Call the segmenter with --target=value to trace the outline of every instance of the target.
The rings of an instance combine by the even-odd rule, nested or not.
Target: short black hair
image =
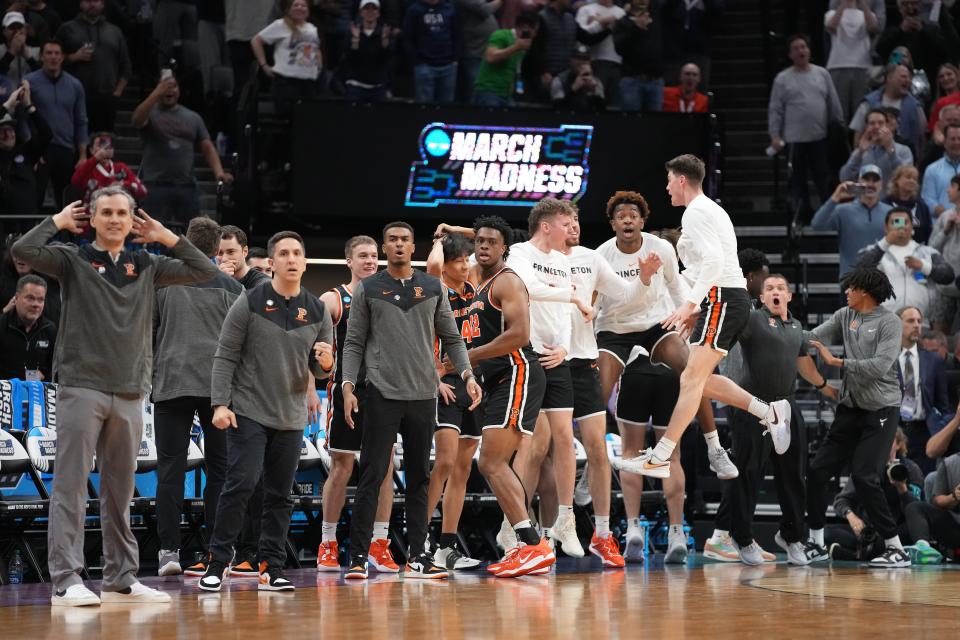
[[[811,47],[811,39],[807,34],[803,33],[794,33],[787,38],[785,42],[787,53],[789,51],[794,41],[798,40],[803,40],[810,49]]]
[[[40,286],[47,290],[48,284],[41,276],[31,273],[21,276],[18,280],[16,286],[16,292],[19,293],[28,285],[33,285]]]
[[[267,254],[272,257],[274,255],[276,244],[285,239],[293,239],[299,242],[302,248],[305,252],[305,244],[303,238],[297,233],[293,231],[281,231],[276,233],[268,240],[267,247]]]
[[[521,11],[515,18],[515,26],[525,25],[531,27],[538,26],[540,18],[538,13],[528,10],[526,11]]]
[[[875,113],[881,115],[885,120],[888,116],[888,112],[886,108],[879,106],[869,109],[864,118],[864,122],[869,121],[869,116]]]
[[[508,256],[510,246],[515,240],[516,231],[512,229],[506,221],[500,216],[491,215],[478,217],[474,222],[473,229],[475,233],[482,228],[490,228],[499,232],[503,238],[506,249],[504,253],[504,260]]]
[[[382,238],[385,243],[386,241],[386,235],[388,230],[392,228],[401,228],[406,229],[410,231],[411,237],[413,237],[414,233],[414,229],[409,223],[402,221],[395,221],[387,224],[383,227],[382,232]]]
[[[260,258],[264,259],[269,258],[269,254],[268,254],[266,249],[262,247],[251,247],[248,249],[247,260],[254,258]]]
[[[51,38],[41,44],[40,50],[41,56],[45,48],[49,45],[54,45],[58,46],[61,50],[61,52],[65,52],[65,48],[63,44],[59,39],[55,38]]]
[[[469,256],[473,251],[472,243],[464,235],[457,233],[453,233],[445,236],[442,241],[442,245],[444,258],[444,262],[448,262],[465,256]]]
[[[891,217],[896,214],[906,214],[908,218],[912,221],[912,212],[909,208],[902,206],[897,205],[890,209],[886,214],[884,222],[885,227],[889,222]]]
[[[738,260],[744,275],[762,270],[763,267],[769,267],[769,261],[765,253],[753,248],[744,248],[737,253]]]
[[[246,233],[238,227],[233,225],[225,225],[221,227],[221,239],[228,239],[233,238],[237,240],[241,247],[248,247],[248,239]]]
[[[633,205],[637,207],[640,216],[642,220],[646,220],[650,214],[650,209],[648,203],[640,193],[632,191],[616,191],[608,200],[606,204],[606,216],[609,220],[613,220],[619,206],[624,205]]]
[[[878,268],[870,266],[858,266],[842,277],[840,290],[844,291],[849,288],[857,289],[869,295],[879,304],[896,297],[892,286],[886,274]]]
[[[186,233],[187,240],[206,256],[211,257],[217,253],[221,236],[221,227],[217,222],[206,216],[199,216],[190,220]]]

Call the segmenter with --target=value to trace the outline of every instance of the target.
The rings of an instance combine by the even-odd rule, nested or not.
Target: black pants
[[[960,525],[950,512],[934,505],[923,501],[917,501],[909,504],[906,509],[906,519],[912,541],[922,540],[929,541],[934,540],[939,543],[941,547],[948,549],[960,547]]]
[[[902,427],[908,439],[908,450],[907,457],[915,462],[920,467],[922,472],[926,475],[934,471],[937,463],[926,455],[926,447],[927,443],[930,438],[930,433],[925,421],[912,421],[903,423]]]
[[[88,128],[91,134],[96,132],[105,131],[114,132],[118,99],[111,94],[103,94],[88,92],[86,95],[86,106],[88,118]]]
[[[851,479],[855,487],[857,495],[872,524],[885,540],[898,534],[897,525],[891,513],[881,482],[881,478],[897,429],[899,418],[899,408],[895,406],[872,411],[838,405],[833,424],[810,465],[807,487],[807,502],[808,524],[811,529],[823,529],[828,499],[828,485],[830,478],[838,474],[845,465],[849,463]]]
[[[620,102],[620,89],[621,65],[615,62],[604,60],[593,60],[591,63],[592,73],[603,85],[604,93],[607,107],[615,106],[619,106]]]
[[[263,479],[262,474],[255,486],[252,494],[247,502],[243,525],[237,545],[237,564],[247,559],[254,568],[258,560],[258,550],[261,533],[261,521],[264,504],[264,494]]]
[[[805,490],[804,479],[807,450],[804,425],[801,413],[791,399],[792,416],[790,449],[783,455],[772,454],[773,444],[756,417],[747,412],[730,407],[728,412],[734,460],[740,473],[739,478],[724,483],[724,491],[717,517],[717,527],[728,530],[739,546],[748,546],[753,540],[752,525],[757,503],[759,486],[763,479],[768,461],[773,465],[778,498],[781,508],[780,533],[787,543],[804,541],[807,537],[805,526]]]
[[[405,499],[405,511],[408,536],[409,556],[422,555],[427,534],[428,517],[427,510],[427,494],[429,482],[429,457],[436,420],[436,399],[407,401],[386,399],[372,384],[368,383],[364,416],[364,426],[359,465],[360,474],[351,526],[351,555],[355,558],[365,558],[370,544],[381,484],[386,475],[398,431],[403,437],[404,471],[406,488]]]
[[[259,559],[270,567],[281,568],[286,564],[286,542],[292,507],[290,496],[299,462],[303,435],[302,429],[280,430],[266,427],[248,418],[237,415],[238,428],[227,429],[227,472],[219,504],[214,532],[210,544],[210,551],[214,560],[229,564],[233,553],[233,549],[241,528],[247,504],[258,481],[262,477],[264,497],[259,544]]]
[[[277,116],[290,117],[294,106],[298,101],[313,98],[320,95],[320,84],[318,80],[290,78],[275,74],[272,81],[273,91]]]
[[[187,456],[194,413],[198,414],[204,437],[204,463],[206,481],[203,493],[206,526],[209,534],[214,530],[218,503],[223,486],[226,468],[226,434],[212,425],[212,410],[209,397],[182,397],[155,403],[155,437],[158,458],[157,475],[157,531],[162,549],[180,549],[180,525],[184,494],[184,477],[186,472]]]
[[[790,188],[794,207],[799,206],[804,213],[812,211],[808,193],[808,174],[812,178],[821,204],[829,198],[830,167],[828,142],[825,138],[817,141],[789,144],[788,154],[792,167]]]
[[[38,207],[42,207],[44,195],[49,180],[52,184],[55,202],[57,209],[61,209],[64,204],[63,200],[64,190],[70,183],[73,174],[76,161],[76,150],[51,144],[49,144],[43,155],[43,162],[37,175],[38,199]]]

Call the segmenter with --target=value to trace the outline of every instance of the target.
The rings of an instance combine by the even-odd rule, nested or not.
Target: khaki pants
[[[130,527],[130,503],[134,494],[136,463],[142,432],[142,397],[112,394],[78,387],[59,386],[57,397],[57,407],[60,420],[57,430],[57,447],[48,528],[48,565],[54,587],[58,592],[82,581],[80,575],[84,567],[84,523],[86,515],[87,483],[95,453],[98,461],[100,477],[100,512],[104,559],[102,591],[118,591],[135,584],[138,567],[138,545]]]

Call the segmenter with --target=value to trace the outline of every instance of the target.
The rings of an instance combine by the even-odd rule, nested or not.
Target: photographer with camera
[[[525,53],[530,49],[539,26],[539,19],[536,13],[521,13],[516,19],[514,29],[499,29],[491,35],[475,81],[474,90],[474,103],[481,106],[500,107],[508,107],[514,104],[513,97],[517,78]]]
[[[840,170],[840,181],[854,180],[862,166],[871,164],[880,167],[884,176],[892,176],[895,170],[900,166],[913,164],[913,154],[907,146],[894,141],[895,131],[888,128],[886,113],[882,108],[876,107],[869,111],[866,118],[867,126],[857,146],[851,154],[846,164]]]
[[[811,223],[812,228],[816,230],[834,230],[838,232],[839,255],[839,275],[842,277],[852,269],[862,248],[875,242],[884,236],[884,216],[893,207],[880,201],[883,178],[883,172],[878,166],[869,164],[861,166],[858,174],[859,182],[855,183],[848,181],[841,182],[832,195],[817,211]]]
[[[884,552],[884,542],[872,525],[857,493],[854,480],[850,477],[834,501],[834,510],[839,517],[845,519],[848,526],[834,525],[826,528],[825,538],[832,560],[855,560],[868,561]],[[906,540],[912,540],[908,530],[905,514],[910,504],[918,501],[917,495],[923,483],[923,476],[919,467],[906,457],[907,437],[903,430],[898,427],[880,483],[892,516],[897,524],[899,535]]]
[[[879,268],[887,275],[894,289],[895,299],[890,299],[882,304],[892,311],[905,306],[916,307],[925,318],[939,295],[936,284],[951,284],[955,277],[954,270],[937,250],[913,241],[913,224],[911,212],[903,207],[894,207],[888,211],[885,217],[885,237],[878,242],[863,249],[858,264]]]

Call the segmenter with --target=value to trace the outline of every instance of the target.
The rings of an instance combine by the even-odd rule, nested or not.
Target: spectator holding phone
[[[85,204],[89,203],[90,195],[97,190],[110,185],[119,183],[140,203],[147,197],[147,189],[131,168],[121,161],[114,161],[114,142],[112,134],[108,132],[92,133],[88,150],[89,158],[75,170],[71,184],[83,194],[82,199]]]
[[[36,213],[37,190],[35,169],[52,137],[52,132],[32,102],[29,83],[25,79],[21,86],[12,92],[0,108],[0,210],[7,214],[22,215],[30,215]],[[23,107],[23,112],[26,116],[30,134],[29,139],[22,139],[18,134],[17,122],[13,114],[18,107]]]
[[[858,183],[846,181],[838,185],[831,197],[818,209],[811,223],[812,227],[817,230],[833,230],[838,232],[839,256],[839,274],[841,278],[854,267],[859,253],[862,248],[874,243],[885,235],[885,216],[892,206],[880,201],[883,176],[882,170],[875,165],[865,165],[860,168]]]
[[[600,79],[594,76],[589,55],[584,52],[574,55],[571,59],[569,68],[553,78],[551,86],[551,98],[554,106],[581,111],[599,110],[604,108],[606,102],[605,97],[605,88]]]
[[[881,303],[892,311],[908,305],[919,309],[922,317],[929,317],[929,312],[937,296],[937,284],[943,285],[953,283],[955,276],[953,269],[936,249],[918,243],[912,238],[913,232],[912,217],[910,211],[900,207],[894,207],[885,214],[885,235],[883,239],[864,249],[857,266],[876,267],[885,273],[891,284],[896,297]]]
[[[576,20],[578,25],[586,35],[579,37],[581,41],[590,46],[590,53],[593,75],[604,85],[609,103],[615,105],[619,103],[619,86],[621,74],[622,57],[617,51],[614,43],[613,30],[617,22],[626,15],[625,11],[611,0],[597,0],[593,2],[582,4],[576,13]]]
[[[517,16],[514,29],[499,29],[491,35],[474,85],[474,103],[481,106],[503,107],[512,105],[517,76],[524,56],[531,46],[539,25],[538,16],[533,13],[522,13]]]
[[[847,162],[840,170],[840,181],[854,180],[862,165],[876,165],[883,171],[883,175],[891,176],[898,167],[905,165],[913,165],[913,154],[907,146],[894,141],[894,132],[887,126],[887,118],[884,109],[875,106],[867,114],[867,126],[856,147],[851,154]]]

